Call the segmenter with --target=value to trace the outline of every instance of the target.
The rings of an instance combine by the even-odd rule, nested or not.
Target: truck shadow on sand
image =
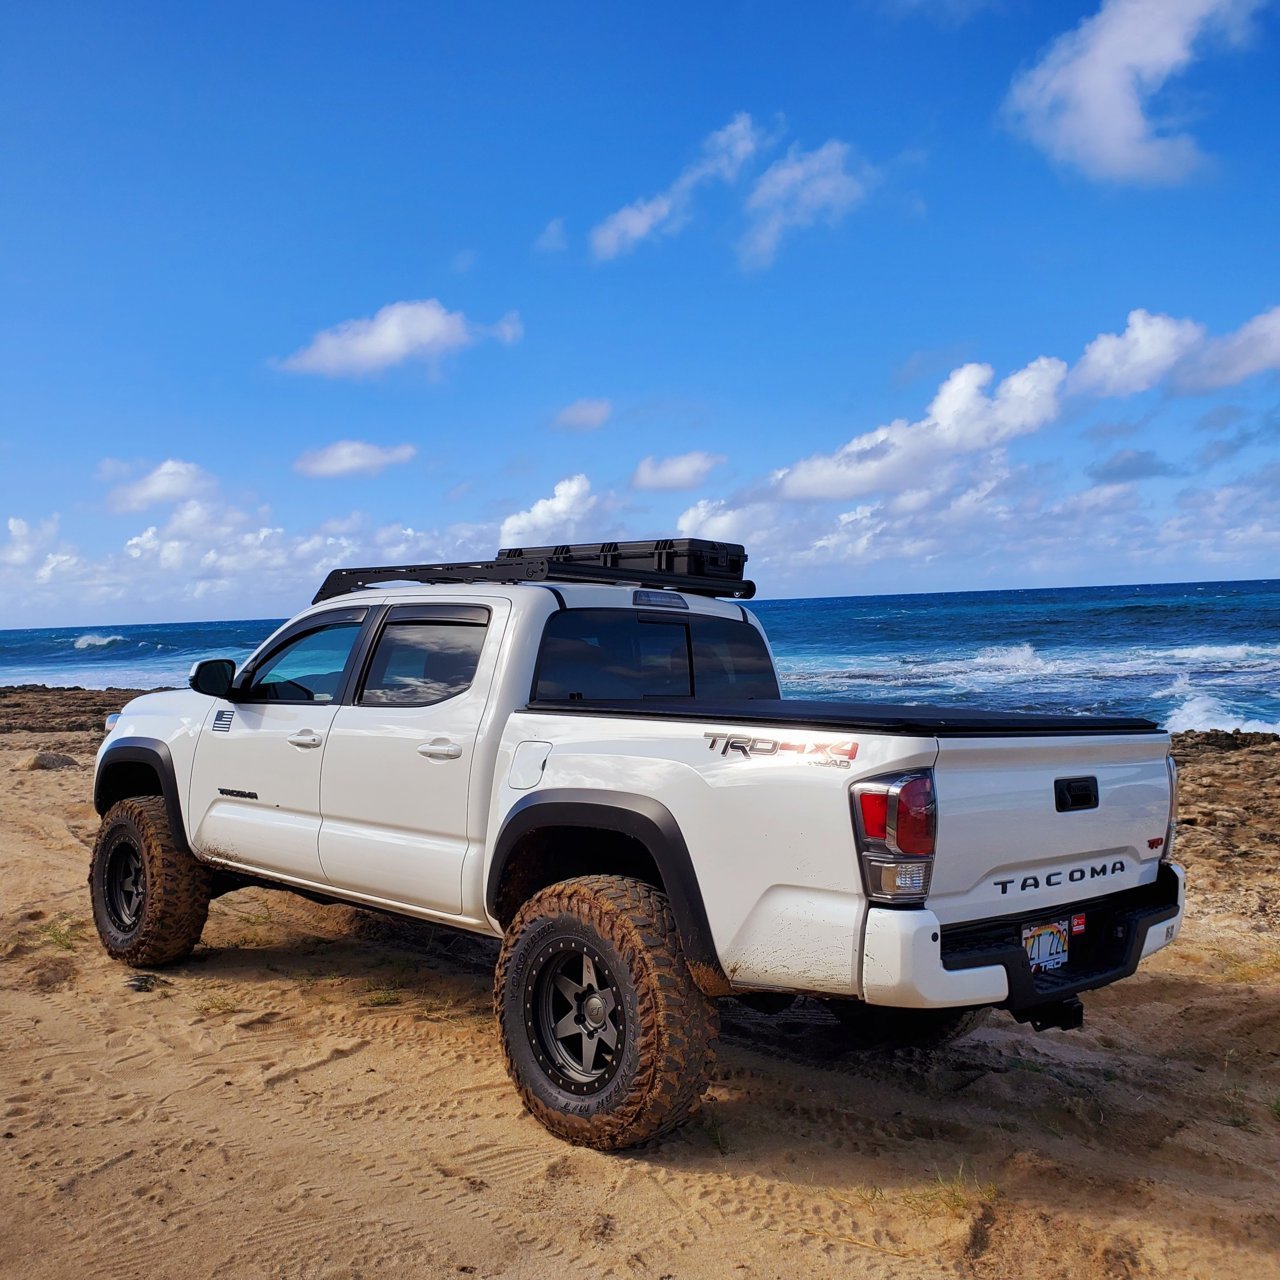
[[[776,1150],[778,1141],[803,1140],[830,1151],[895,1148],[905,1143],[932,1142],[963,1159],[1031,1148],[1105,1167],[1108,1156],[1151,1159],[1190,1125],[1203,1130],[1195,1142],[1174,1141],[1171,1159],[1212,1179],[1248,1172],[1254,1158],[1234,1147],[1256,1145],[1277,1123],[1269,1101],[1280,1089],[1280,989],[1160,973],[1142,974],[1085,1001],[1089,1011],[1084,1032],[1035,1034],[1000,1012],[974,1037],[941,1049],[860,1050],[819,1000],[800,999],[783,1013],[764,1015],[731,998],[720,1000],[721,1037],[708,1107],[713,1145],[730,1145],[742,1156]],[[247,915],[233,900],[187,972],[238,985],[291,979],[345,983],[331,998],[348,1012],[386,1007],[431,1017],[443,1010],[464,1020],[466,1034],[492,1039],[491,992],[498,942],[405,918],[343,907],[320,907],[280,894],[258,894],[248,902],[267,902],[246,936],[230,943],[226,926]]]

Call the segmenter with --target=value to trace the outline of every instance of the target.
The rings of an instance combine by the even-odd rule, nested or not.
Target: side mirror
[[[189,674],[189,685],[194,691],[215,698],[226,698],[231,690],[236,670],[235,662],[230,659],[210,659],[194,663]]]

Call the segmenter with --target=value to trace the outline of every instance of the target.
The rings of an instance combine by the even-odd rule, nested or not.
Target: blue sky
[[[746,542],[764,596],[1274,576],[1280,560],[1279,4],[1265,0],[849,0],[791,6],[25,5],[0,14],[0,627],[286,614],[305,601],[331,566],[490,555],[497,545],[683,534]]]

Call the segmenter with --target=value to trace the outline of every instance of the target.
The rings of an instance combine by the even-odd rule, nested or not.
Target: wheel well
[[[152,765],[139,761],[121,761],[107,766],[98,782],[95,792],[95,807],[100,815],[105,814],[114,804],[123,799],[139,796],[163,796],[163,789],[159,773]]]
[[[494,902],[494,914],[505,930],[524,902],[542,889],[560,881],[584,874],[611,874],[635,878],[665,891],[666,887],[654,858],[640,840],[617,831],[582,826],[550,826],[537,828],[525,834],[511,850],[503,867]]]

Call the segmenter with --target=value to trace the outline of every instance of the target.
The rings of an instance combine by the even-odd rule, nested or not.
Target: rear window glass
[[[390,705],[423,706],[440,702],[466,691],[474,679],[486,634],[485,627],[427,620],[393,621],[385,627],[374,652],[359,701],[363,705]]]
[[[558,612],[547,621],[543,636],[534,691],[535,700],[561,701],[699,697],[720,702],[780,697],[771,661],[760,633],[748,623],[696,614],[671,619],[620,609],[574,609]]]

